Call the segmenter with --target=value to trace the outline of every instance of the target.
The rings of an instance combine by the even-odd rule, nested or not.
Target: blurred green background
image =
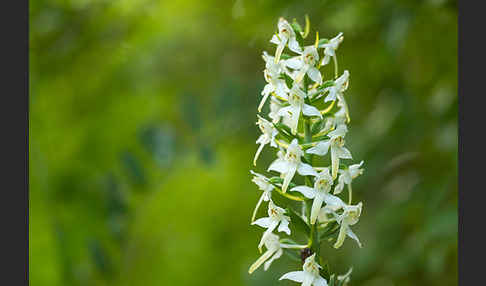
[[[365,203],[361,220],[354,228],[364,245],[361,250],[348,239],[339,251],[325,245],[323,252],[333,271],[342,274],[352,265],[354,270],[350,285],[376,286],[387,285],[457,285],[457,2],[444,0],[414,1],[369,0],[365,1],[199,0],[162,1],[140,0],[30,0],[30,285],[297,285],[276,280],[284,273],[301,267],[284,256],[266,272],[260,269],[250,276],[247,272],[249,265],[259,256],[257,246],[262,230],[249,224],[252,210],[260,194],[249,174],[259,132],[255,126],[257,105],[264,85],[262,51],[273,53],[275,47],[269,43],[279,17],[296,18],[303,24],[306,13],[311,19],[311,42],[317,29],[321,37],[330,38],[342,31],[346,37],[338,52],[340,70],[348,69],[351,75],[350,86],[346,94],[352,117],[347,142],[356,161],[365,160],[365,173],[354,184],[354,198]],[[256,170],[262,172],[274,158],[274,152],[265,147]]]

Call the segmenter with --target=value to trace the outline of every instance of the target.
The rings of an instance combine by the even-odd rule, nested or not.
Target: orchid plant
[[[330,242],[337,249],[343,245],[345,238],[349,237],[357,242],[358,247],[362,246],[357,236],[350,228],[358,222],[362,209],[362,202],[353,205],[351,182],[363,173],[363,160],[358,164],[349,165],[345,164],[354,158],[346,146],[344,138],[348,131],[347,125],[350,121],[349,110],[344,96],[349,84],[349,73],[346,69],[339,75],[336,52],[344,38],[342,32],[330,39],[320,38],[317,32],[314,43],[305,46],[304,41],[309,33],[309,20],[306,16],[306,24],[304,30],[295,19],[291,24],[283,18],[279,18],[277,31],[269,41],[277,46],[274,56],[264,52],[263,57],[265,64],[264,77],[267,83],[261,93],[262,99],[258,107],[257,124],[262,134],[257,141],[258,147],[253,162],[255,166],[264,146],[268,144],[276,151],[277,158],[269,165],[266,171],[278,173],[277,177],[250,171],[253,176],[252,180],[262,193],[251,218],[251,224],[265,228],[258,247],[261,253],[264,245],[267,249],[249,268],[250,275],[263,264],[266,271],[275,260],[285,254],[301,263],[303,271],[294,271],[284,274],[280,279],[288,279],[308,286],[345,285],[349,282],[352,268],[346,274],[340,275],[331,273],[329,266],[323,259],[320,252],[321,242]],[[330,63],[333,58],[334,72],[332,78],[326,79],[321,70]],[[267,216],[256,219],[259,208],[264,201],[268,203]],[[261,112],[267,101],[269,105],[269,111],[266,117]],[[347,204],[340,196],[347,185]],[[305,236],[307,242],[301,243],[295,242]],[[298,231],[303,232],[304,236],[297,236]],[[298,210],[294,209],[297,204],[302,205]],[[277,205],[275,195],[281,205]],[[281,239],[279,235],[287,236]]]

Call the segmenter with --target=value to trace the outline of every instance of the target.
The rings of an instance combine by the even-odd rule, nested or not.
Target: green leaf
[[[295,253],[295,251],[290,250],[286,250],[285,249],[284,254],[292,260],[296,262],[301,262],[301,260],[298,254]]]
[[[285,80],[286,84],[289,89],[291,89],[293,84],[293,79],[288,75],[284,73],[282,73],[279,78]]]
[[[336,283],[336,279],[335,274],[332,274],[329,279],[328,282],[328,286],[337,286]]]
[[[321,38],[318,43],[318,47],[321,48],[322,48],[322,45],[326,44],[330,41],[329,40],[325,38]]]
[[[317,222],[315,224],[311,226],[312,244],[311,249],[316,253],[319,255],[320,251],[319,230],[318,232]],[[310,206],[309,210],[311,208]]]
[[[273,177],[269,179],[269,182],[273,184],[281,184],[283,183],[283,179],[279,177]]]
[[[277,130],[281,136],[283,136],[286,141],[290,142],[295,138],[296,138],[290,131],[290,127],[289,129],[286,125],[279,123],[274,123],[274,126]]]
[[[314,135],[318,133],[323,128],[325,124],[325,120],[323,119],[321,119],[315,122],[311,125],[311,134]]]
[[[318,87],[317,88],[318,91],[322,91],[326,88],[330,87],[334,85],[334,81],[332,80],[328,80],[324,82]]]
[[[302,28],[295,18],[294,18],[291,24],[292,27],[296,33],[303,33],[303,29]]]
[[[296,35],[296,39],[300,46],[303,47],[304,45],[304,41],[301,33],[302,31],[302,29],[298,23],[297,23],[294,18],[294,21],[290,24],[292,27]]]
[[[332,222],[322,229],[320,236],[320,240],[323,240],[336,233],[339,229],[339,224],[336,222]]]
[[[286,209],[288,215],[290,216],[292,222],[296,227],[296,228],[302,232],[308,237],[308,236],[310,232],[310,228],[308,224],[304,221],[300,215],[296,213],[293,209],[289,208]]]
[[[301,146],[304,151],[311,148],[315,146],[317,144],[315,144],[311,142],[312,143],[307,143],[301,144]]]
[[[305,74],[303,80],[303,84],[304,90],[307,95],[308,92],[308,88],[311,82],[311,81],[307,74]],[[306,96],[304,100],[308,100],[307,101],[306,103],[310,103],[308,96]]]
[[[292,136],[291,129],[291,128],[284,124],[280,123],[274,123],[275,128],[279,130],[280,132],[284,133],[289,136]]]
[[[315,142],[324,140],[329,139],[327,136],[327,134],[323,134],[325,135],[321,135],[319,136],[313,137],[313,141]]]
[[[326,280],[330,281],[331,279],[330,269],[328,261],[326,259],[326,261],[322,266],[321,264],[322,268],[320,271],[321,276],[323,276]]]
[[[275,176],[271,178],[270,177],[269,181],[271,184],[278,185],[276,184],[280,185],[283,184],[283,179],[279,177],[275,177]],[[289,189],[295,187],[296,185],[295,183],[291,182],[290,181],[289,188]],[[293,196],[301,198],[305,198],[301,195],[291,195]]]

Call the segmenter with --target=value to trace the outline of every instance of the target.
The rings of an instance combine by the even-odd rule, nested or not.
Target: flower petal
[[[344,220],[341,224],[338,236],[336,241],[334,245],[332,246],[337,249],[342,246],[343,243],[345,239],[347,232],[348,226],[346,222]]]
[[[266,262],[265,261],[264,267],[265,272],[270,266],[273,261],[281,257],[283,253],[283,251],[282,249],[278,249],[272,257]]]
[[[284,107],[278,110],[277,115],[282,116],[289,117],[291,113],[292,107],[290,106],[286,106],[288,107]]]
[[[298,186],[293,188],[289,191],[296,191],[301,193],[306,197],[310,199],[312,199],[314,198],[316,193],[314,189],[310,187],[306,186]]]
[[[338,155],[340,158],[347,159],[352,159],[352,156],[350,152],[347,148],[343,147],[339,147],[341,148],[338,148],[337,153],[338,151]]]
[[[256,162],[262,150],[265,145],[266,144],[258,142],[256,143],[260,143],[260,144],[259,148],[258,148],[253,161],[253,165],[256,166]]]
[[[296,56],[298,57],[293,57],[286,60],[285,61],[285,65],[293,69],[297,69],[295,70],[301,69],[301,68],[303,64],[300,56]]]
[[[304,114],[308,116],[316,116],[322,118],[322,116],[320,112],[316,107],[306,104],[304,104],[302,110],[303,114]]]
[[[268,93],[264,95],[257,109],[259,113],[260,111],[261,113],[261,110],[269,95],[269,93]]]
[[[315,224],[316,220],[320,210],[325,197],[325,194],[321,193],[318,193],[314,199],[313,202],[311,210],[310,220],[311,224]]]
[[[306,151],[307,153],[314,154],[322,156],[328,153],[329,148],[330,144],[330,140],[323,140],[325,141],[320,141],[317,145],[311,148]]]
[[[305,272],[303,271],[293,271],[285,274],[281,277],[278,279],[281,280],[286,279],[291,280],[297,282],[303,282],[305,277]]]
[[[319,175],[318,174],[312,167],[311,165],[304,163],[300,163],[298,167],[297,172],[301,175],[306,176],[310,175],[315,176]]]
[[[332,146],[331,147],[331,170],[333,181],[337,176],[337,175],[339,167],[339,158],[337,148],[340,148],[334,145]]]
[[[282,186],[282,192],[284,192],[285,193],[297,169],[295,165],[288,164],[288,171],[286,172]]]
[[[271,218],[267,217],[263,217],[265,218],[261,218],[253,222],[252,221],[252,225],[257,225],[265,228],[269,228],[272,224],[272,222]]]
[[[351,238],[355,240],[360,248],[362,247],[362,245],[359,240],[359,239],[349,227],[347,230],[347,235]]]
[[[289,235],[290,235],[291,232],[288,226],[289,225],[289,221],[285,219],[282,219],[278,228],[278,232],[284,232]]]
[[[313,284],[315,286],[326,286],[328,285],[326,280],[322,277],[320,276],[318,276],[314,279]]]
[[[346,204],[338,197],[333,195],[327,194],[324,199],[324,201],[329,209],[336,210],[343,207]]]
[[[321,84],[322,82],[322,76],[318,69],[312,66],[307,70],[307,75],[308,75],[310,79],[317,83]]]
[[[344,188],[344,182],[345,184],[343,174],[341,174],[338,179],[338,183],[335,187],[334,190],[334,194],[340,194]]]
[[[251,274],[264,262],[276,251],[273,249],[269,249],[254,262],[250,267],[248,272]]]
[[[267,171],[273,171],[271,170],[281,173],[286,173],[289,169],[289,164],[283,159],[277,158],[279,159],[277,159],[271,163],[272,164],[268,167]]]
[[[261,204],[264,199],[266,193],[264,192],[261,196],[257,203],[253,213],[252,216],[252,220],[251,218],[252,223],[254,221],[258,210]]]
[[[321,66],[323,66],[329,63],[330,61],[330,56],[326,54],[323,58],[321,62]]]
[[[277,36],[278,35],[274,34],[271,39],[270,42],[274,44],[278,44],[277,45],[281,42],[280,41]]]
[[[302,51],[301,47],[300,46],[295,37],[291,37],[289,42],[288,45],[289,49],[294,52],[297,53],[301,53]]]
[[[301,106],[290,106],[291,115],[290,120],[291,133],[295,135],[297,132],[299,119],[301,110]]]

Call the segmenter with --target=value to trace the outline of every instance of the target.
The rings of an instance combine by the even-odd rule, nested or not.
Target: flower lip
[[[323,267],[321,266],[315,262],[315,258],[316,254],[314,252],[314,254],[310,256],[307,258],[306,259],[303,266],[304,271],[308,272],[314,275],[319,275],[319,269],[321,269]]]
[[[318,53],[316,48],[314,47],[316,46],[309,46],[305,48],[303,53],[302,55],[302,59],[304,62],[305,63],[309,65],[315,65],[315,64],[319,59]]]

